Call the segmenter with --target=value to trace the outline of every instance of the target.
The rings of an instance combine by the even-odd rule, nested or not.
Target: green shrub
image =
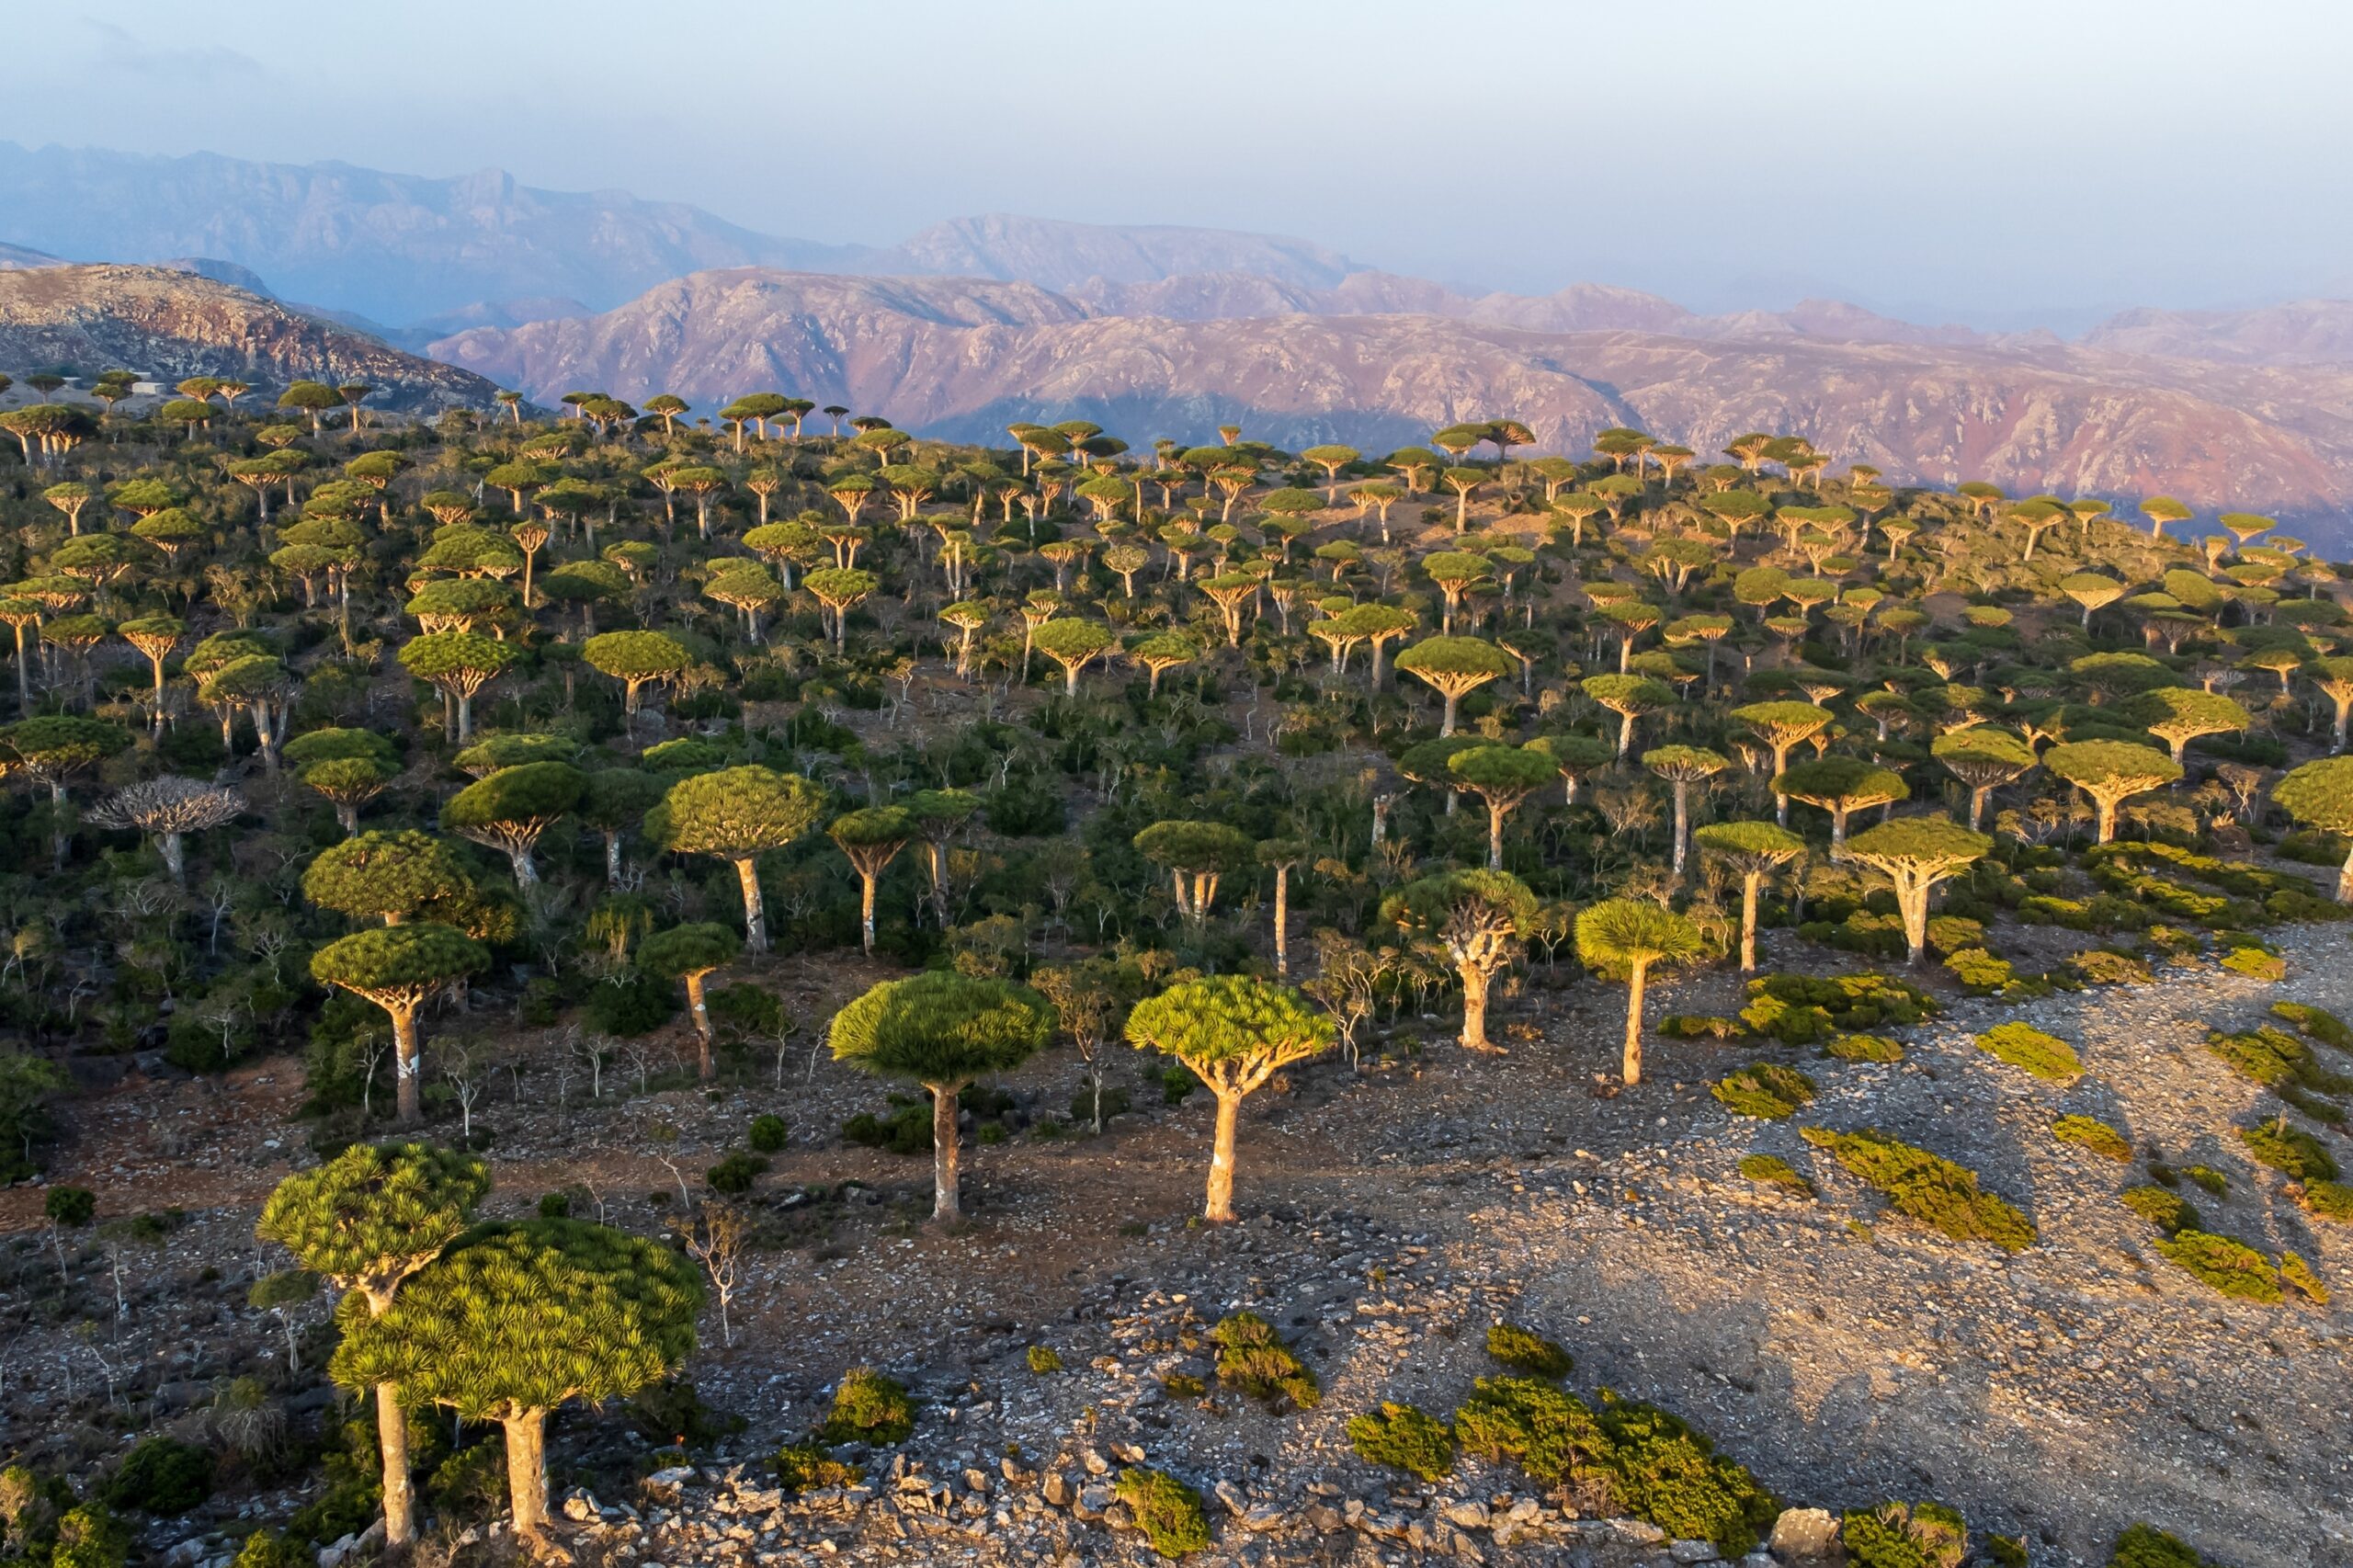
[[[1531,1480],[1548,1487],[1565,1484],[1583,1496],[1597,1494],[1600,1508],[1648,1520],[1678,1539],[1708,1539],[1728,1558],[1746,1552],[1778,1514],[1778,1505],[1744,1468],[1716,1455],[1710,1441],[1671,1414],[1647,1404],[1620,1401],[1605,1390],[1599,1412],[1550,1382],[1524,1377],[1478,1379],[1472,1395],[1455,1412],[1455,1434],[1461,1449],[1495,1462],[1515,1461]]]
[[[2257,1161],[2300,1181],[2334,1180],[2339,1174],[2337,1165],[2317,1139],[2299,1129],[2287,1125],[2283,1119],[2236,1130],[2239,1137]]]
[[[1711,1093],[1736,1115],[1775,1119],[1787,1118],[1813,1097],[1814,1085],[1811,1079],[1790,1068],[1761,1061],[1732,1073],[1711,1085]]]
[[[2129,1140],[2121,1131],[2106,1122],[2086,1115],[2072,1114],[2057,1118],[2052,1124],[2052,1133],[2059,1141],[2077,1144],[2100,1156],[2120,1163],[2131,1163],[2133,1150]]]
[[[1122,1470],[1116,1484],[1117,1496],[1132,1511],[1137,1527],[1158,1555],[1171,1560],[1208,1549],[1212,1544],[1201,1494],[1164,1471],[1131,1467]]]
[[[1506,1322],[1499,1322],[1489,1327],[1485,1339],[1485,1350],[1494,1360],[1524,1375],[1557,1381],[1566,1378],[1574,1368],[1574,1358],[1563,1346],[1525,1327]]]
[[[1211,1337],[1218,1345],[1217,1373],[1220,1381],[1278,1409],[1285,1401],[1301,1409],[1313,1408],[1320,1401],[1322,1390],[1314,1375],[1277,1334],[1272,1325],[1257,1314],[1245,1311],[1229,1315],[1213,1327]]]
[[[1173,1399],[1185,1400],[1199,1400],[1206,1394],[1207,1385],[1201,1379],[1188,1374],[1171,1373],[1162,1378],[1162,1387],[1165,1394]]]
[[[1808,1142],[1827,1149],[1847,1172],[1886,1195],[1891,1208],[1955,1240],[1984,1240],[2015,1254],[2036,1242],[2036,1230],[2019,1211],[2000,1198],[1980,1191],[1975,1172],[1873,1130],[1844,1134],[1807,1128],[1802,1134]]]
[[[1842,1517],[1840,1539],[1855,1568],[1959,1568],[1968,1554],[1968,1532],[1960,1512],[1932,1501],[1911,1505],[1892,1501],[1869,1511],[1849,1511]]]
[[[1978,1047],[1999,1060],[2048,1081],[2071,1082],[2081,1075],[2082,1064],[2073,1049],[2056,1037],[2025,1024],[2014,1021],[2001,1024],[1975,1037]]]
[[[1656,1525],[1676,1539],[1704,1539],[1712,1541],[1725,1558],[1745,1555],[1778,1517],[1779,1504],[1745,1468],[1717,1455],[1711,1441],[1669,1413],[1648,1404],[1620,1401],[1605,1390],[1597,1421],[1608,1448],[1604,1461],[1612,1483],[1613,1508]]]
[[[928,1155],[933,1150],[933,1109],[928,1101],[894,1094],[889,1098],[892,1108],[882,1117],[865,1111],[850,1118],[841,1128],[841,1135],[847,1142],[883,1149],[904,1156]]]
[[[829,1448],[855,1441],[879,1447],[901,1443],[913,1432],[914,1404],[905,1390],[899,1382],[870,1368],[856,1368],[845,1374],[836,1389],[827,1418],[814,1435],[819,1446]]]
[[[1813,1183],[1779,1156],[1759,1153],[1753,1153],[1742,1158],[1738,1165],[1738,1173],[1757,1185],[1779,1187],[1807,1199],[1814,1198],[1816,1190]]]
[[[215,1460],[209,1449],[161,1436],[144,1438],[130,1450],[113,1474],[99,1491],[99,1499],[112,1508],[129,1509],[160,1517],[181,1515],[203,1503],[212,1491]]]
[[[772,1039],[782,1033],[784,1023],[782,1002],[772,993],[750,982],[739,982],[710,991],[706,996],[706,1007],[715,1029],[747,1039]]]
[[[749,1127],[746,1141],[752,1150],[760,1153],[774,1153],[783,1151],[789,1143],[789,1129],[782,1118],[772,1114],[764,1114],[754,1119]]]
[[[2227,1196],[2229,1188],[2229,1180],[2225,1174],[2212,1167],[2200,1164],[2186,1167],[2182,1173],[2197,1185],[2216,1197]]]
[[[621,1411],[631,1428],[649,1445],[703,1449],[744,1429],[749,1424],[741,1416],[718,1408],[704,1399],[690,1380],[674,1375],[646,1387],[626,1402]]]
[[[2122,1530],[2116,1541],[2107,1568],[2211,1568],[2208,1561],[2170,1534],[2141,1522]]]
[[[2282,1298],[2276,1271],[2261,1253],[2231,1238],[2191,1229],[2181,1229],[2160,1238],[2154,1244],[2160,1254],[2224,1295],[2268,1303],[2277,1302]]]
[[[2078,953],[2068,960],[2068,968],[2086,985],[2135,985],[2152,983],[2154,975],[2146,963],[2130,955],[2104,949],[2093,949]]]
[[[2119,1196],[2128,1208],[2167,1233],[2187,1230],[2197,1230],[2200,1218],[2193,1208],[2176,1193],[2161,1186],[2142,1185],[2125,1187]]]
[[[93,1502],[67,1510],[58,1520],[56,1542],[50,1559],[51,1568],[124,1568],[131,1542],[129,1530],[115,1519],[104,1503]]]
[[[1523,1377],[1478,1378],[1472,1394],[1456,1410],[1453,1426],[1461,1449],[1494,1462],[1515,1462],[1534,1481],[1547,1487],[1568,1481],[1574,1465],[1600,1452],[1605,1443],[1597,1422],[1583,1401],[1549,1381]]]
[[[2015,967],[2007,960],[2000,959],[1983,948],[1966,948],[1944,957],[1943,964],[1967,990],[1975,994],[1990,994],[2001,992],[2013,982]]]
[[[1349,1418],[1346,1431],[1358,1456],[1367,1461],[1404,1471],[1427,1482],[1438,1482],[1452,1471],[1455,1461],[1455,1440],[1449,1426],[1413,1405],[1383,1403],[1377,1412],[1370,1412]]]
[[[2326,1306],[2331,1299],[2331,1292],[2306,1259],[2295,1252],[2282,1250],[2278,1266],[2281,1279],[2315,1305]]]
[[[315,1553],[308,1551],[276,1530],[263,1528],[249,1535],[234,1560],[233,1568],[314,1568]]]
[[[542,1219],[563,1219],[570,1217],[573,1204],[573,1195],[568,1192],[560,1191],[541,1195],[537,1205],[537,1212]]]
[[[770,1162],[760,1156],[739,1151],[730,1153],[705,1172],[705,1178],[711,1189],[723,1195],[739,1196],[751,1190],[757,1177],[770,1169]]]
[[[2022,1537],[2010,1537],[1995,1534],[1986,1539],[1986,1551],[1995,1568],[2031,1568],[2029,1556]]]
[[[2309,1038],[2338,1051],[2353,1051],[2353,1029],[2329,1011],[2315,1006],[2288,1001],[2279,1001],[2272,1004],[2272,1013],[2293,1026]]]
[[[2261,948],[2250,946],[2233,947],[2220,961],[2221,968],[2260,980],[2277,982],[2286,979],[2286,964],[2283,959]]]
[[[1830,1056],[1843,1060],[1889,1063],[1904,1061],[1904,1051],[1900,1043],[1887,1037],[1865,1033],[1849,1033],[1834,1036],[1822,1048]]]
[[[600,981],[591,988],[585,1007],[588,1027],[597,1033],[623,1037],[647,1035],[669,1021],[678,1009],[673,982],[630,968]]]
[[[1050,1346],[1040,1345],[1029,1346],[1025,1358],[1029,1369],[1033,1374],[1043,1376],[1063,1370],[1064,1364],[1058,1352]]]
[[[1811,1043],[1840,1030],[1867,1030],[1881,1025],[1911,1025],[1935,1014],[1936,1005],[1927,994],[1905,981],[1874,973],[1826,977],[1794,973],[1776,973],[1748,982],[1749,1000],[1740,1016],[1750,1029],[1792,1044]]]
[[[1745,1026],[1736,1019],[1709,1015],[1672,1015],[1659,1021],[1658,1031],[1665,1038],[1696,1040],[1729,1040],[1747,1033]]]
[[[2353,1223],[2353,1187],[2332,1180],[2319,1179],[2304,1183],[2299,1199],[2305,1210],[2317,1218],[2346,1223]]]
[[[2353,1088],[2353,1080],[2322,1067],[2306,1042],[2279,1028],[2266,1026],[2235,1033],[2210,1032],[2207,1047],[2242,1076],[2276,1091],[2292,1085],[2323,1095],[2340,1094]]]
[[[504,1433],[494,1432],[453,1452],[433,1468],[422,1489],[437,1511],[454,1517],[485,1522],[507,1494]]]
[[[784,1446],[776,1456],[776,1466],[781,1489],[793,1494],[821,1489],[856,1485],[864,1478],[860,1468],[835,1460],[814,1442]]]
[[[97,1196],[87,1188],[61,1185],[50,1187],[43,1196],[43,1216],[58,1226],[75,1227],[88,1224],[96,1215]]]

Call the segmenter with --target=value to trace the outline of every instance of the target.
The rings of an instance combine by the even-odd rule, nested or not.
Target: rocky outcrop
[[[244,380],[265,392],[298,379],[366,382],[378,389],[370,406],[426,413],[459,405],[490,408],[496,388],[474,373],[406,353],[243,290],[193,274],[158,267],[62,266],[0,273],[0,367],[70,364],[85,374],[119,367],[166,383],[199,374]]]

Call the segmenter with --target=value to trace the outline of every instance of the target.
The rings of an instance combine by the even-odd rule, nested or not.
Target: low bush
[[[2130,955],[2105,949],[2093,949],[2076,954],[2068,960],[2068,967],[2078,979],[2088,985],[2137,985],[2154,983],[2154,973],[2146,963]]]
[[[847,1119],[840,1129],[844,1141],[863,1146],[885,1149],[893,1153],[913,1157],[932,1153],[932,1108],[928,1101],[894,1094],[889,1098],[892,1109],[881,1116],[864,1111]]]
[[[785,1446],[778,1451],[775,1462],[781,1490],[792,1494],[834,1487],[845,1487],[858,1484],[864,1477],[861,1468],[834,1460],[823,1448],[813,1442]]]
[[[2158,1253],[2225,1296],[2274,1304],[2282,1299],[2277,1271],[2259,1251],[2230,1238],[2191,1229],[2181,1229],[2160,1238],[2154,1244]]]
[[[1739,1161],[1739,1174],[1760,1186],[1777,1187],[1808,1199],[1815,1197],[1815,1189],[1813,1183],[1779,1156],[1753,1153]]]
[[[1740,1037],[1747,1032],[1745,1025],[1736,1019],[1709,1015],[1672,1015],[1660,1021],[1657,1031],[1666,1038],[1694,1040],[1727,1040]]]
[[[2353,1028],[2327,1010],[2314,1006],[2289,1001],[2277,1001],[2272,1004],[2271,1012],[2298,1029],[2308,1038],[2336,1050],[2353,1052]]]
[[[2220,960],[2221,968],[2260,980],[2273,982],[2284,981],[2287,971],[2285,960],[2259,947],[2239,946],[2231,949]]]
[[[1026,1359],[1029,1369],[1034,1374],[1042,1376],[1063,1371],[1064,1364],[1059,1353],[1051,1346],[1038,1345],[1028,1347]]]
[[[1975,1172],[1871,1129],[1847,1134],[1806,1128],[1802,1136],[1825,1150],[1852,1176],[1884,1193],[1892,1209],[1958,1241],[1984,1240],[2013,1253],[2024,1250],[2037,1240],[2035,1228],[2018,1210],[1998,1197],[1981,1191]]]
[[[2016,1021],[2000,1024],[1976,1037],[1978,1047],[2003,1062],[2047,1081],[2070,1083],[2082,1075],[2082,1063],[2074,1050],[2062,1040],[2029,1025]]]
[[[760,1153],[776,1153],[785,1149],[789,1142],[789,1129],[782,1118],[770,1114],[764,1114],[754,1119],[749,1127],[746,1141],[752,1150]]]
[[[1245,1311],[1230,1315],[1213,1326],[1211,1336],[1218,1346],[1217,1372],[1220,1381],[1278,1409],[1286,1402],[1303,1410],[1320,1403],[1321,1391],[1318,1380],[1262,1316]]]
[[[817,1444],[829,1448],[853,1442],[887,1447],[903,1441],[913,1432],[914,1404],[905,1389],[897,1381],[869,1368],[856,1368],[845,1374],[836,1389],[827,1418],[814,1435]]]
[[[2263,1025],[2254,1029],[2231,1033],[2214,1032],[2208,1035],[2208,1049],[2242,1076],[2273,1090],[2293,1085],[2322,1095],[2340,1094],[2353,1088],[2353,1080],[2322,1067],[2309,1045],[2282,1029]]]
[[[620,1037],[641,1037],[660,1028],[673,1018],[678,1007],[673,982],[630,968],[600,981],[590,989],[584,1009],[588,1027],[595,1032]]]
[[[2334,1180],[2340,1175],[2336,1163],[2314,1136],[2286,1124],[2284,1117],[2277,1120],[2237,1129],[2237,1134],[2256,1160],[2300,1181]]]
[[[1903,980],[1874,973],[1827,977],[1778,972],[1748,983],[1749,1002],[1740,1014],[1751,1030],[1793,1044],[1812,1043],[1836,1032],[1915,1024],[1937,1012],[1936,1005],[1927,993]]]
[[[233,1568],[314,1568],[315,1553],[275,1530],[263,1528],[248,1536],[233,1560]]]
[[[1201,1494],[1164,1471],[1131,1467],[1120,1471],[1116,1486],[1117,1496],[1131,1510],[1137,1527],[1158,1555],[1170,1560],[1205,1550],[1212,1543]]]
[[[183,1514],[203,1503],[211,1494],[216,1460],[208,1449],[167,1437],[146,1437],[131,1448],[118,1468],[99,1490],[99,1499],[111,1508],[134,1510],[161,1517]]]
[[[2120,1163],[2131,1163],[2133,1148],[2125,1134],[2107,1122],[2086,1115],[2072,1114],[2056,1118],[2052,1126],[2053,1136],[2062,1142],[2078,1145],[2099,1156]]]
[[[2225,1173],[2202,1164],[2188,1165],[2181,1173],[2200,1187],[2218,1198],[2225,1196],[2229,1189],[2229,1181]]]
[[[2107,1568],[2212,1568],[2208,1560],[2168,1533],[2142,1522],[2124,1529],[2116,1540]]]
[[[1835,1036],[1822,1045],[1825,1054],[1843,1060],[1887,1063],[1898,1062],[1904,1060],[1904,1051],[1900,1043],[1887,1037],[1865,1033],[1847,1033]]]
[[[2014,966],[2007,960],[2000,959],[1983,948],[1968,948],[1951,953],[1944,958],[1943,965],[1965,989],[1975,994],[1993,994],[2005,991],[2014,981]]]
[[[2306,1259],[2295,1252],[2283,1250],[2279,1260],[2279,1272],[2283,1282],[2295,1290],[2313,1304],[2323,1306],[2329,1304],[2332,1294]]]
[[[2317,1218],[2346,1223],[2353,1223],[2353,1187],[2332,1180],[2319,1179],[2304,1183],[2299,1199],[2306,1210]]]
[[[1524,1375],[1557,1381],[1565,1379],[1574,1369],[1574,1358],[1565,1348],[1527,1328],[1506,1322],[1500,1322],[1488,1328],[1484,1343],[1488,1354],[1494,1360]]]
[[[1814,1085],[1811,1079],[1790,1068],[1761,1061],[1732,1073],[1711,1085],[1711,1094],[1737,1115],[1771,1119],[1786,1119],[1814,1096]]]
[[[2120,1195],[2120,1200],[2137,1214],[2167,1233],[2199,1228],[2200,1218],[2188,1202],[2163,1186],[2138,1185],[2125,1187]]]
[[[1949,1506],[1929,1501],[1912,1505],[1893,1501],[1870,1510],[1847,1511],[1841,1519],[1840,1540],[1854,1568],[1959,1568],[1968,1555],[1969,1536],[1961,1514]]]
[[[1461,1449],[1496,1462],[1512,1461],[1540,1485],[1566,1487],[1587,1513],[1625,1515],[1647,1520],[1678,1539],[1709,1539],[1726,1558],[1745,1554],[1776,1517],[1779,1506],[1744,1468],[1715,1454],[1709,1440],[1664,1409],[1617,1398],[1604,1390],[1599,1411],[1553,1384],[1535,1378],[1503,1377],[1478,1379],[1472,1395],[1455,1412],[1455,1434]]]
[[[1455,1460],[1455,1438],[1450,1426],[1413,1405],[1383,1403],[1378,1410],[1349,1418],[1346,1432],[1358,1456],[1369,1462],[1402,1471],[1428,1482],[1437,1483],[1453,1471]]]
[[[739,1151],[728,1154],[706,1171],[705,1179],[713,1191],[723,1195],[739,1196],[751,1190],[758,1176],[770,1169],[770,1162],[764,1157]]]

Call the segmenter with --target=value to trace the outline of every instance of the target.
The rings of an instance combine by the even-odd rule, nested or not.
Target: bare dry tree
[[[229,824],[244,810],[244,801],[237,790],[173,775],[129,785],[90,812],[91,819],[108,826],[135,829],[151,837],[175,882],[185,881],[184,835]]]

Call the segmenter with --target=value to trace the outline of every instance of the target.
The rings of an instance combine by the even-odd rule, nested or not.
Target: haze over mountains
[[[1706,452],[1749,427],[1791,431],[1904,482],[1986,477],[2018,491],[2177,494],[2200,507],[2256,507],[2324,527],[2353,503],[2353,304],[2322,301],[2238,312],[2126,311],[2070,344],[2051,334],[1997,335],[1900,322],[1836,301],[1710,317],[1637,290],[1583,283],[1544,296],[1491,293],[1381,272],[1303,240],[1181,227],[1108,227],[1000,215],[949,220],[892,246],[834,244],[757,233],[696,208],[624,193],[536,190],[496,170],[441,180],[331,165],[261,165],[204,153],[171,159],[0,143],[0,270],[59,258],[150,262],[286,301],[289,314],[329,317],[548,400],[579,387],[634,399],[671,391],[704,406],[769,385],[885,415],[910,428],[966,438],[992,435],[1013,418],[1088,417],[1130,433],[1199,439],[1229,418],[1280,443],[1337,438],[1370,449],[1422,439],[1435,425],[1507,413],[1529,422],[1543,445],[1578,452],[1597,428],[1628,422]]]

